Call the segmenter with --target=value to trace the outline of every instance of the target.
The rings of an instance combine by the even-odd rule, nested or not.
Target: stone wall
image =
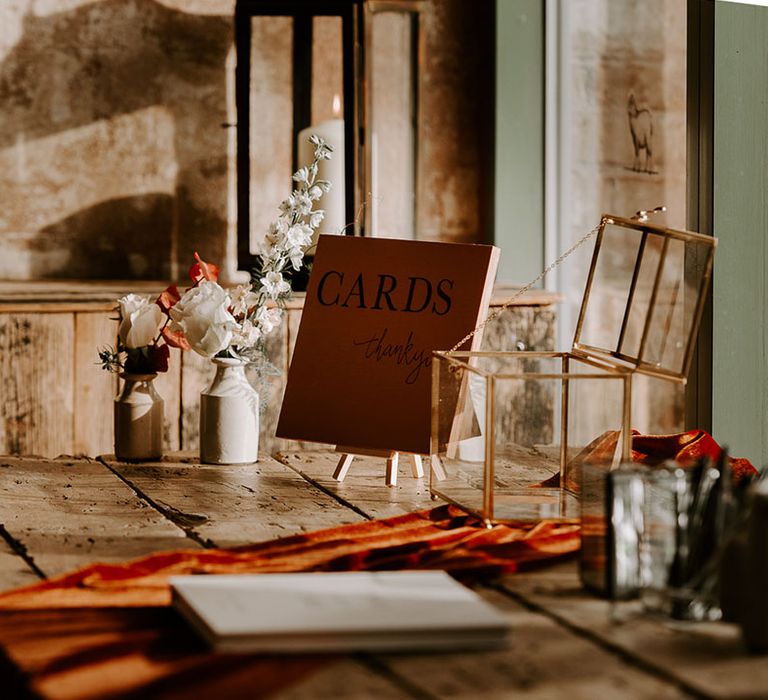
[[[0,246],[0,279],[82,278],[143,279],[182,278],[195,249],[208,259],[221,261],[229,276],[235,272],[234,137],[225,124],[234,122],[233,0],[4,0],[0,5]],[[419,227],[426,237],[468,241],[488,239],[488,218],[490,135],[492,95],[478,79],[492,54],[492,3],[467,0],[428,0],[426,16],[425,83],[420,181]]]

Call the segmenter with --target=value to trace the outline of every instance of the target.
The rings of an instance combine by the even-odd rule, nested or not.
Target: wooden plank
[[[0,314],[26,313],[35,314],[94,312],[110,313],[115,309],[115,300],[110,301],[98,302],[72,300],[63,302],[45,301],[8,301],[0,302]]]
[[[62,280],[23,281],[0,281],[0,313],[20,313],[102,312],[109,313],[116,309],[116,299],[128,293],[154,295],[167,286],[167,282],[125,281]]]
[[[32,584],[38,582],[39,578],[33,570],[18,553],[14,551],[5,539],[0,539],[0,591],[3,591]]]
[[[55,575],[95,562],[117,562],[159,551],[195,546],[180,529],[136,497],[129,487],[99,462],[80,460],[51,461],[36,459],[3,457],[0,461],[0,521],[11,536],[47,576]]]
[[[263,457],[254,465],[203,465],[190,456],[181,461],[166,461],[130,465],[105,458],[105,463],[160,509],[170,519],[182,526],[200,542],[221,547],[231,547],[359,521],[364,518],[306,482],[292,470],[270,458]]]
[[[344,659],[337,662],[332,661],[326,666],[287,690],[279,693],[276,697],[280,700],[316,700],[320,698],[334,698],[334,700],[359,700],[363,698],[376,698],[376,700],[401,700],[422,696],[409,693],[401,685],[379,673],[374,672],[358,660]]]
[[[21,301],[51,302],[55,303],[74,300],[79,301],[112,302],[112,309],[116,308],[115,300],[128,293],[147,294],[157,294],[169,284],[164,281],[129,280],[112,280],[66,280],[0,280],[0,303]]]
[[[74,376],[73,357],[74,335],[74,316],[69,313],[57,314],[0,314],[0,420],[0,453],[31,454],[50,456],[71,452],[73,443],[73,392]]]
[[[75,314],[74,375],[74,438],[71,453],[93,456],[114,450],[113,402],[117,391],[117,375],[103,370],[98,363],[97,351],[105,346],[116,347],[118,322],[115,313],[99,312],[83,312]]]
[[[188,351],[182,353],[181,386],[181,450],[186,451],[197,451],[199,447],[199,415],[200,393],[210,385],[214,372],[213,366],[210,361],[194,352]]]
[[[430,498],[428,474],[422,479],[413,479],[408,463],[400,464],[401,474],[395,486],[385,486],[386,459],[373,457],[356,457],[343,481],[339,482],[332,478],[340,455],[327,450],[307,452],[284,452],[276,455],[276,459],[283,463],[326,492],[332,494],[340,501],[351,505],[371,518],[384,518],[433,507],[438,504]]]
[[[178,451],[181,447],[182,374],[183,354],[179,349],[171,348],[170,353],[169,368],[167,372],[158,374],[154,382],[157,391],[164,401],[164,451]],[[110,449],[101,451],[102,453],[114,451],[110,446]]]
[[[692,693],[709,698],[768,698],[768,665],[764,656],[749,656],[742,645],[738,627],[723,623],[698,623],[694,624],[666,623],[643,615],[640,603],[636,601],[616,604],[588,595],[579,584],[576,563],[572,562],[535,573],[518,574],[504,578],[503,587],[530,604],[608,647],[636,660],[662,677],[672,679]]]
[[[507,613],[512,629],[509,648],[493,652],[382,656],[382,660],[391,670],[431,697],[460,698],[527,698],[585,700],[596,698],[680,698],[688,696],[667,682],[653,677],[585,639],[579,637],[542,615],[532,612],[509,598],[493,591],[483,590],[482,595],[496,607]]]

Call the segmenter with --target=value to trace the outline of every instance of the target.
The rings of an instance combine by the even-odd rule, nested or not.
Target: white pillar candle
[[[307,140],[314,133],[334,148],[330,160],[319,161],[318,178],[329,181],[332,185],[330,191],[324,194],[317,207],[325,211],[324,219],[315,235],[313,246],[317,241],[317,233],[340,233],[347,224],[345,208],[345,164],[344,119],[331,119],[306,128],[299,133],[297,146],[298,160],[298,168],[310,164],[314,157],[314,146]]]

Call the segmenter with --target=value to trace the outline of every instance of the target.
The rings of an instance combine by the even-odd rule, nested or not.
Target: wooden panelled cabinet
[[[105,283],[65,282],[21,283],[1,282],[0,287],[0,454],[54,456],[65,455],[94,456],[113,452],[112,403],[118,389],[118,377],[102,370],[98,362],[97,348],[115,344],[118,324],[114,300],[128,291],[157,295],[164,283]],[[165,444],[167,450],[197,450],[199,395],[213,377],[212,363],[192,352],[173,350],[168,373],[160,374],[155,384],[165,403]],[[553,350],[555,341],[555,295],[531,291],[486,328],[483,346],[488,349],[508,349]],[[274,437],[287,371],[301,316],[303,296],[298,294],[288,303],[287,320],[269,340],[269,358],[282,375],[263,379],[262,385],[267,394],[267,407],[261,421],[260,451],[266,455],[303,446]],[[499,288],[491,305],[500,305],[511,291]]]

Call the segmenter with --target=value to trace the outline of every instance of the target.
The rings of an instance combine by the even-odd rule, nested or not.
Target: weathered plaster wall
[[[213,259],[224,259],[227,239],[227,132],[220,126],[227,121],[226,62],[231,43],[231,0],[208,0],[196,2],[137,0],[5,0],[0,28],[0,241],[5,253],[0,259],[0,278],[74,277],[123,278],[157,278],[175,276],[177,263],[186,264],[195,249]]]
[[[1,0],[0,5],[0,248],[0,279],[79,278],[165,278],[182,276],[195,250],[234,271],[234,140],[224,124],[233,121],[232,0]],[[419,220],[424,237],[457,240],[487,240],[488,185],[492,94],[478,78],[492,48],[481,37],[492,36],[492,0],[430,0],[426,16],[427,29]]]

